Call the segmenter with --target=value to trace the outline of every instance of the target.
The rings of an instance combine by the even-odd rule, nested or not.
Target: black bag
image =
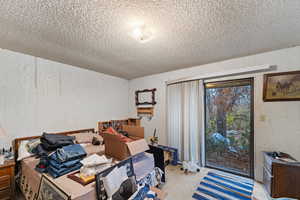
[[[60,135],[56,134],[51,134],[43,133],[42,137],[40,138],[41,142],[42,145],[45,150],[49,151],[53,151],[64,146],[70,145],[74,144],[75,137],[73,136]]]

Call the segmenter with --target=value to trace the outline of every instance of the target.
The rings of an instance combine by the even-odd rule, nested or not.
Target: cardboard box
[[[145,139],[139,139],[141,140],[137,140],[132,142],[126,143],[129,153],[130,156],[136,155],[136,154],[147,151],[148,149],[149,151],[149,147]]]
[[[127,132],[129,134],[129,138],[133,139],[134,140],[143,139],[144,137],[144,127],[136,126],[127,125],[123,125],[122,128],[122,130]]]
[[[127,155],[128,149],[126,143],[120,141],[118,137],[115,135],[114,135],[107,133],[103,133],[102,136],[104,138],[105,150],[105,155],[115,158],[119,160],[122,160],[129,156]]]
[[[130,156],[135,155],[141,152],[143,152],[149,149],[147,142],[143,139],[134,140],[134,141],[127,143],[123,142],[119,140],[118,136],[107,133],[104,133],[103,135],[105,146],[105,155],[115,158],[119,160],[123,160],[129,157]]]

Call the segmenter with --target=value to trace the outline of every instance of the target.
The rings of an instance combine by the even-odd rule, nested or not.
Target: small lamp
[[[7,136],[5,131],[1,126],[0,124],[0,138],[2,141],[2,138],[6,138]],[[4,154],[0,154],[0,165],[4,164],[5,158]]]

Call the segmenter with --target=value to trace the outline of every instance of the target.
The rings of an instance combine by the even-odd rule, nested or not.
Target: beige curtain
[[[168,145],[173,147],[178,148],[179,154],[179,159],[182,161],[197,161],[201,164],[201,147],[203,131],[202,120],[203,122],[203,82],[198,80],[196,81],[192,81],[174,84],[167,86],[167,119],[168,141]]]

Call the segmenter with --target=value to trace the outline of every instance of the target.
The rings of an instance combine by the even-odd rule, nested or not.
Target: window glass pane
[[[205,85],[205,96],[206,94],[205,103],[206,108],[205,125],[205,142],[206,164],[207,166],[234,172],[248,176],[252,176],[252,144],[252,129],[253,131],[252,122],[252,85],[249,79],[242,80],[210,83]]]

